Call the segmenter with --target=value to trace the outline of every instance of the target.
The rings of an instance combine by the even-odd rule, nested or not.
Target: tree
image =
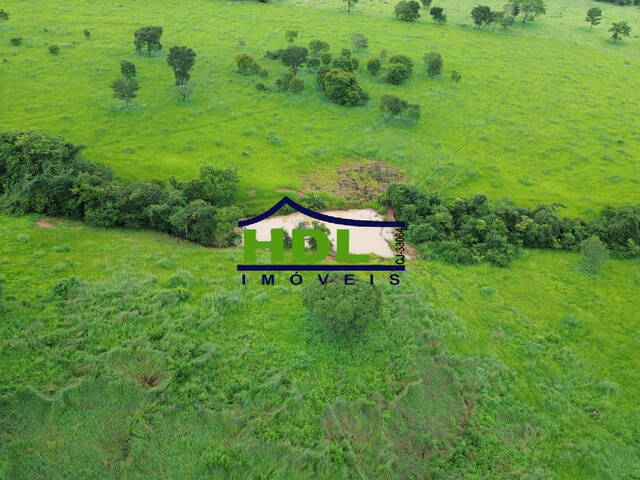
[[[515,20],[514,16],[512,14],[505,12],[500,12],[501,13],[500,15],[496,15],[497,21],[502,27],[504,31],[505,30],[514,24]]]
[[[333,65],[334,68],[341,69],[349,72],[353,72],[358,69],[359,65],[359,60],[356,58],[351,56],[350,52],[343,51],[343,54],[335,59],[334,58]]]
[[[162,49],[160,41],[163,31],[163,27],[151,26],[139,28],[134,34],[134,42],[136,50],[140,52],[145,46],[150,57],[152,51],[158,51]]]
[[[585,20],[590,24],[590,31],[594,25],[598,25],[602,19],[602,10],[598,7],[592,7],[587,11]]]
[[[614,39],[614,42],[616,42],[624,36],[629,36],[631,31],[631,27],[624,21],[620,22],[614,22],[609,30],[612,34],[612,38]]]
[[[129,79],[135,78],[137,73],[135,64],[129,61],[123,60],[121,63],[120,68],[122,76]]]
[[[118,99],[124,101],[125,103],[126,110],[129,110],[130,104],[133,99],[137,97],[137,91],[139,90],[139,86],[136,80],[132,78],[121,78],[111,83],[111,87],[114,93],[113,96]]]
[[[434,21],[435,22],[439,24],[443,24],[447,22],[447,17],[444,13],[444,9],[441,7],[432,7],[430,11],[430,14]]]
[[[408,56],[400,54],[397,54],[392,56],[388,59],[390,64],[395,64],[397,63],[405,65],[409,71],[409,73],[412,73],[413,69],[413,65],[414,66],[412,61]]]
[[[429,7],[431,5],[432,1],[433,0],[421,0],[422,6],[425,8]]]
[[[582,241],[580,245],[581,251],[581,256],[578,263],[581,270],[590,273],[598,273],[602,266],[609,256],[608,250],[599,237],[594,235],[586,240]]]
[[[381,68],[381,61],[377,58],[373,58],[368,61],[367,65],[367,69],[369,73],[373,76],[377,76]]]
[[[368,40],[364,35],[360,34],[355,34],[352,39],[353,46],[355,51],[358,52],[362,51],[368,48]]]
[[[533,21],[537,16],[542,15],[546,13],[546,5],[544,0],[512,0],[513,7],[515,12],[519,12],[513,15],[516,16],[521,13],[524,16],[522,21],[523,25],[526,21]]]
[[[424,56],[424,60],[426,69],[428,76],[432,78],[441,73],[443,62],[442,56],[436,52],[430,52]]]
[[[10,16],[9,13],[2,9],[0,9],[0,23],[3,23],[9,20]]]
[[[353,8],[351,7],[357,4],[359,0],[343,0],[347,5],[347,10],[349,14]]]
[[[289,43],[293,43],[298,36],[298,31],[296,30],[287,30],[285,33],[285,38]]]
[[[484,24],[489,25],[487,24],[493,23],[495,17],[490,7],[486,6],[478,5],[472,9],[471,14],[474,23],[477,27],[481,27]]]
[[[326,42],[319,40],[314,40],[309,43],[309,49],[313,55],[319,55],[329,50],[330,49],[330,45]]]
[[[417,20],[420,16],[420,5],[417,1],[413,0],[402,0],[394,7],[394,13],[396,17],[400,20],[410,22]]]
[[[335,335],[346,337],[363,332],[371,322],[381,316],[383,307],[381,291],[377,286],[358,279],[351,285],[346,285],[340,276],[330,276],[325,283],[313,282],[303,289],[302,300],[309,313],[310,318]]]
[[[325,92],[330,100],[340,105],[351,106],[362,105],[368,101],[369,97],[367,93],[358,85],[356,77],[352,73],[338,69],[333,69],[326,72],[322,72],[322,76],[320,76],[320,70],[318,73],[322,88]]]
[[[402,63],[390,63],[385,73],[384,78],[386,82],[391,84],[398,85],[402,83],[410,77],[411,71],[406,64]]]
[[[186,84],[190,78],[190,71],[194,65],[196,54],[192,49],[184,46],[173,46],[170,50],[167,60],[168,65],[173,69],[176,82],[176,85]]]
[[[303,47],[291,45],[285,49],[280,53],[280,59],[282,63],[290,68],[292,72],[296,73],[300,66],[307,61],[308,54],[308,50]]]

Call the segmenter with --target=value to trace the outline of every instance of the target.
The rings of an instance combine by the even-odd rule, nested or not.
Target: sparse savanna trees
[[[587,11],[585,21],[590,24],[590,30],[596,25],[600,24],[602,17],[602,10],[598,7],[592,7]]]
[[[624,21],[620,22],[614,22],[609,30],[612,34],[612,38],[614,39],[614,42],[616,42],[620,39],[625,36],[629,36],[631,31],[631,27]]]
[[[167,64],[173,69],[175,78],[176,85],[182,85],[187,83],[190,78],[190,71],[193,67],[195,63],[196,53],[190,48],[183,46],[173,46],[170,50],[167,59]]]
[[[134,43],[137,51],[141,52],[143,48],[146,48],[149,56],[150,56],[152,51],[159,51],[163,48],[160,42],[163,31],[163,27],[153,26],[139,28],[134,34]]]

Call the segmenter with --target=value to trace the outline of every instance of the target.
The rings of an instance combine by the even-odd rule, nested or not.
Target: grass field
[[[299,189],[310,186],[304,177],[317,169],[330,172],[354,156],[379,159],[407,171],[412,181],[452,194],[482,192],[500,198],[506,195],[524,204],[562,202],[572,215],[610,203],[639,200],[637,152],[640,139],[636,85],[640,52],[633,37],[614,45],[606,30],[607,22],[623,18],[640,25],[639,9],[604,5],[606,21],[591,32],[582,17],[592,2],[553,1],[547,16],[532,24],[514,26],[509,32],[479,30],[458,26],[471,23],[467,13],[474,2],[442,3],[449,13],[449,25],[439,27],[426,18],[410,25],[391,18],[392,4],[364,3],[351,15],[346,14],[340,2],[275,2],[267,6],[252,2],[196,1],[159,3],[149,0],[122,3],[78,1],[64,6],[52,1],[28,3],[9,0],[4,7],[15,14],[0,30],[0,53],[4,102],[0,120],[6,128],[39,128],[88,146],[86,157],[112,165],[119,175],[131,178],[192,177],[203,163],[238,166],[246,199],[262,208],[278,198],[277,188]],[[363,61],[383,50],[410,55],[418,72],[403,86],[391,86],[371,79],[362,66],[358,77],[373,99],[365,108],[344,109],[321,98],[312,72],[302,73],[308,85],[301,97],[255,91],[253,80],[234,74],[236,53],[249,52],[269,70],[271,84],[286,68],[262,57],[265,50],[285,46],[284,32],[291,27],[300,30],[299,45],[320,38],[330,42],[334,54],[351,45],[351,35],[361,32],[370,39],[369,51],[360,55]],[[187,44],[199,54],[192,76],[193,98],[185,104],[172,91],[172,74],[166,63],[165,51],[174,44]],[[386,93],[395,93],[423,106],[424,116],[415,128],[387,124],[380,118],[379,97]],[[141,88],[136,109],[126,114],[112,97],[109,83],[119,76],[119,61],[125,59],[137,63]],[[151,58],[134,54],[133,30],[147,24],[163,25],[165,50]],[[430,81],[423,72],[422,56],[433,49],[443,53],[445,65],[442,77]],[[464,75],[460,85],[448,81],[454,68]],[[59,57],[48,54],[48,43],[62,46]],[[23,46],[10,46],[8,38],[23,36]],[[84,40],[83,29],[92,30],[92,40]]]
[[[462,267],[428,260],[412,260],[399,288],[383,285],[384,311],[360,338],[329,338],[310,321],[298,288],[279,275],[275,287],[242,286],[234,266],[243,259],[240,248],[212,249],[153,232],[94,228],[71,220],[0,214],[0,479],[400,479],[637,480],[640,476],[640,344],[640,265],[637,260],[608,260],[597,276],[579,272],[577,252],[524,250],[508,268],[479,265]],[[30,2],[7,0],[1,5],[12,17],[0,27],[0,124],[2,129],[38,128],[87,146],[85,157],[111,166],[122,179],[192,178],[203,163],[237,167],[241,182],[240,200],[257,213],[287,193],[330,188],[339,177],[338,168],[378,160],[404,172],[406,181],[452,196],[482,193],[532,206],[539,202],[565,204],[567,213],[588,216],[605,204],[640,203],[638,94],[640,9],[587,1],[549,0],[547,16],[506,31],[472,28],[468,12],[476,2],[441,0],[450,22],[438,26],[425,17],[411,25],[392,19],[393,3],[361,1],[349,15],[340,1],[284,0],[267,4],[214,0]],[[299,96],[255,90],[256,79],[235,74],[234,55],[247,51],[268,69],[270,86],[286,68],[262,57],[265,50],[284,47],[286,29],[299,29],[298,45],[318,38],[329,42],[335,55],[359,32],[369,37],[369,51],[358,54],[362,64],[382,50],[412,56],[417,69],[406,85],[390,86],[370,77],[362,66],[356,76],[372,98],[365,107],[347,108],[328,103],[316,89],[314,72],[302,69],[306,90]],[[192,75],[193,98],[184,103],[176,97],[165,53],[174,43],[190,46],[199,54]],[[126,113],[111,95],[109,84],[119,76],[119,61],[136,62],[141,88],[133,109]],[[417,126],[383,121],[378,99],[391,92],[423,107]],[[148,58],[133,51],[133,30],[148,23],[164,26],[163,51]],[[433,49],[444,55],[444,75],[434,80],[425,76],[421,56]],[[606,30],[611,21],[627,20],[634,30],[630,37],[615,45]],[[606,19],[591,32],[583,16],[590,6],[601,6]],[[448,81],[452,69],[463,73],[459,84]],[[62,47],[57,57],[46,50],[52,43]],[[23,37],[22,46],[9,45],[12,37]],[[335,205],[355,203],[336,196]]]

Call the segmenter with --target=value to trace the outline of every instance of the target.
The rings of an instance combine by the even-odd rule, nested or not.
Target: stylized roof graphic
[[[299,204],[285,195],[281,200],[263,213],[252,218],[238,221],[238,227],[245,227],[257,223],[269,217],[279,211],[283,206],[287,205],[299,212],[314,219],[330,223],[350,226],[363,227],[396,227],[405,228],[405,222],[397,221],[385,221],[367,220],[347,219],[324,214],[311,210]]]

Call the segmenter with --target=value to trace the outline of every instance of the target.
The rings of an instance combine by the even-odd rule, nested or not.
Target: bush
[[[581,252],[581,256],[578,264],[580,269],[585,272],[594,274],[599,272],[604,262],[608,259],[609,253],[606,247],[598,237],[594,235],[587,239],[581,242],[580,246]]]
[[[297,94],[302,92],[304,88],[304,81],[303,79],[296,76],[295,76],[289,81],[288,90],[290,93]]]
[[[318,58],[310,58],[307,62],[307,66],[312,69],[316,69],[320,67],[321,63],[320,59]]]
[[[255,74],[260,73],[262,69],[258,63],[249,55],[245,53],[241,53],[235,57],[236,63],[238,67],[238,73],[245,75],[251,75]]]
[[[344,70],[348,72],[353,72],[358,69],[359,65],[358,59],[349,55],[343,55],[336,58],[333,62],[333,68]]]
[[[10,43],[14,46],[20,46],[22,42],[22,37],[15,37],[10,39]]]
[[[343,279],[332,275],[324,285],[315,282],[304,288],[302,296],[303,303],[309,312],[310,318],[332,333],[339,336],[347,336],[363,332],[371,322],[382,315],[382,298],[380,289],[376,286],[357,279],[353,285],[345,285]]]
[[[411,74],[413,70],[413,66],[414,66],[412,61],[408,56],[399,54],[398,55],[394,55],[388,59],[390,64],[395,64],[397,63],[402,64],[406,66],[409,72],[409,74]]]
[[[57,45],[52,45],[48,47],[48,51],[53,55],[58,55],[60,51],[60,47]]]
[[[309,49],[313,55],[318,55],[328,51],[330,47],[328,43],[320,40],[314,40],[309,43]]]
[[[388,83],[398,85],[402,83],[410,77],[411,71],[405,64],[401,63],[391,63],[387,69],[384,75],[384,80]]]
[[[289,91],[289,87],[292,79],[295,78],[295,74],[292,72],[286,72],[281,78],[276,80],[276,86],[279,91]]]
[[[321,63],[324,65],[327,65],[331,64],[332,59],[332,55],[329,53],[325,53],[320,56]]]
[[[323,89],[327,95],[329,99],[338,104],[348,106],[355,106],[365,104],[369,98],[368,94],[358,85],[356,77],[352,73],[338,69],[334,69],[322,74],[321,80]],[[320,71],[317,73],[320,75]]]
[[[424,58],[425,65],[428,76],[432,78],[441,73],[443,62],[442,56],[436,52],[431,52],[426,54]]]
[[[367,69],[369,73],[373,76],[377,76],[381,68],[381,61],[377,58],[371,58],[367,63]]]

